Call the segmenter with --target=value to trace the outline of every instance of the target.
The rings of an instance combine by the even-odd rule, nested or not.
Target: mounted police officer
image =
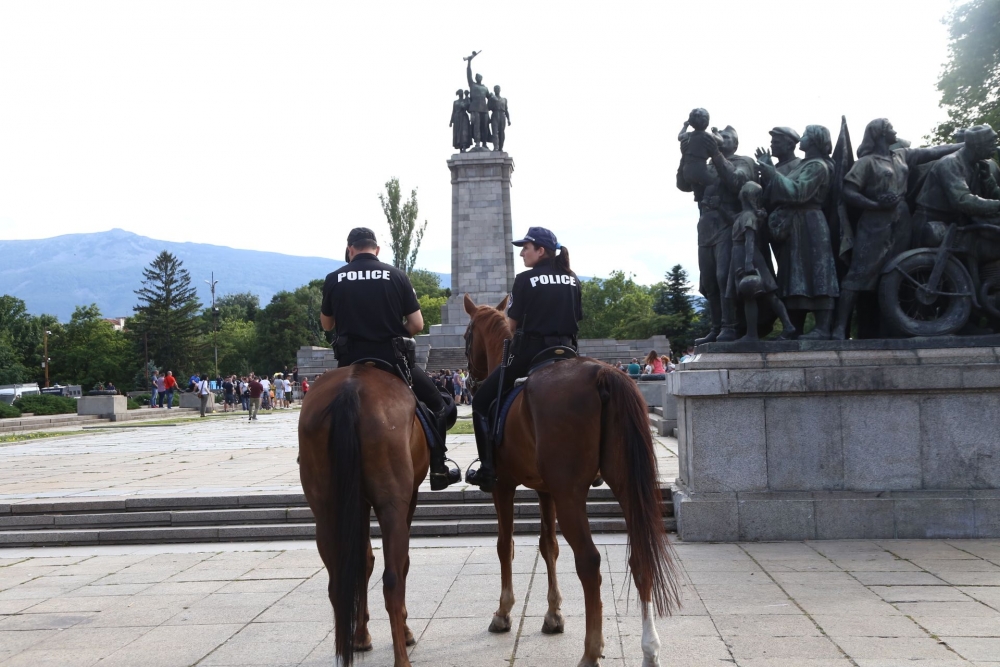
[[[433,490],[440,490],[460,480],[460,472],[447,466],[445,456],[445,437],[449,421],[453,424],[456,410],[453,401],[444,397],[420,367],[414,366],[412,337],[423,329],[424,322],[414,290],[405,272],[378,260],[379,247],[374,233],[366,227],[352,229],[347,239],[346,265],[328,275],[325,280],[320,322],[326,331],[336,330],[335,352],[339,367],[345,367],[360,359],[369,358],[379,359],[409,374],[414,394],[433,412],[440,441],[430,443],[430,481]]]
[[[520,255],[528,270],[517,275],[508,301],[506,314],[511,331],[515,333],[510,351],[512,359],[504,371],[503,387],[500,386],[500,368],[495,369],[480,386],[472,401],[474,427],[481,464],[479,470],[467,472],[466,482],[479,486],[484,492],[491,492],[496,481],[490,412],[492,402],[509,390],[517,378],[526,376],[533,358],[544,349],[556,346],[577,347],[578,322],[582,319],[582,298],[579,280],[571,269],[568,250],[559,244],[554,233],[542,227],[531,227],[524,238],[512,243],[522,248]]]

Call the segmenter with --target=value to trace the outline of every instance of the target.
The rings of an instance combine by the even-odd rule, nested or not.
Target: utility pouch
[[[335,336],[332,342],[332,349],[334,354],[334,358],[339,361],[346,351],[349,344],[349,339],[344,336]]]
[[[405,364],[407,369],[415,367],[416,345],[414,338],[404,337],[397,337],[392,340],[394,350],[399,361]]]

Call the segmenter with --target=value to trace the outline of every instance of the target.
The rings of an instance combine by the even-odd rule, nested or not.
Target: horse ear
[[[470,316],[474,315],[477,309],[477,306],[472,299],[468,293],[465,293],[464,298],[464,306],[465,310]]]
[[[505,312],[507,308],[508,302],[508,298],[506,295],[501,302],[496,306],[496,310],[501,312]]]

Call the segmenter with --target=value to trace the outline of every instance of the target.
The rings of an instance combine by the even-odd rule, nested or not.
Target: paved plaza
[[[1000,540],[961,541],[832,541],[742,544],[675,544],[684,577],[684,606],[675,617],[659,620],[662,667],[937,667],[1000,666]],[[0,549],[0,667],[46,666],[333,665],[332,615],[326,593],[328,578],[311,541],[290,542],[138,545]],[[297,411],[262,416],[258,424],[232,418],[214,418],[172,426],[80,431],[62,437],[0,447],[0,504],[43,498],[300,491],[295,460]],[[533,537],[519,536],[514,568],[515,602],[511,634],[493,635],[486,631],[499,596],[499,569],[493,538],[414,538],[407,594],[410,626],[419,642],[410,652],[415,665],[575,666],[582,653],[584,605],[570,550],[564,545],[559,563],[566,633],[554,637],[540,633],[545,608],[546,575]],[[602,555],[605,651],[604,665],[640,665],[640,613],[625,570],[624,535],[596,535]],[[370,594],[374,650],[359,664],[377,667],[393,663],[380,582],[381,556],[378,551]],[[675,440],[657,439],[662,477],[676,476]],[[471,435],[449,438],[454,457],[464,464],[474,456]]]

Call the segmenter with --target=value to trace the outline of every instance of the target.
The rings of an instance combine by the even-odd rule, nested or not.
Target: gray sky
[[[573,253],[573,266],[581,275],[604,276],[614,269],[629,269],[643,282],[656,282],[671,265],[681,263],[697,279],[696,204],[673,186],[679,154],[675,137],[692,106],[705,106],[719,128],[731,123],[740,133],[742,155],[768,143],[771,126],[825,124],[836,136],[841,114],[846,114],[856,146],[869,119],[885,116],[915,144],[942,118],[935,83],[948,52],[943,18],[950,0],[850,0],[833,3],[733,2],[516,2],[471,4],[451,2],[3,2],[0,11],[0,239],[23,239],[119,228],[162,239],[340,258],[348,229],[369,225],[385,240],[389,235],[376,197],[390,176],[398,176],[406,190],[417,186],[421,218],[430,222],[417,265],[441,272],[450,272],[450,112],[455,89],[466,87],[463,55],[483,49],[473,64],[488,86],[500,84],[511,108],[506,147],[515,160],[512,203],[515,236],[534,224],[550,227]]]

